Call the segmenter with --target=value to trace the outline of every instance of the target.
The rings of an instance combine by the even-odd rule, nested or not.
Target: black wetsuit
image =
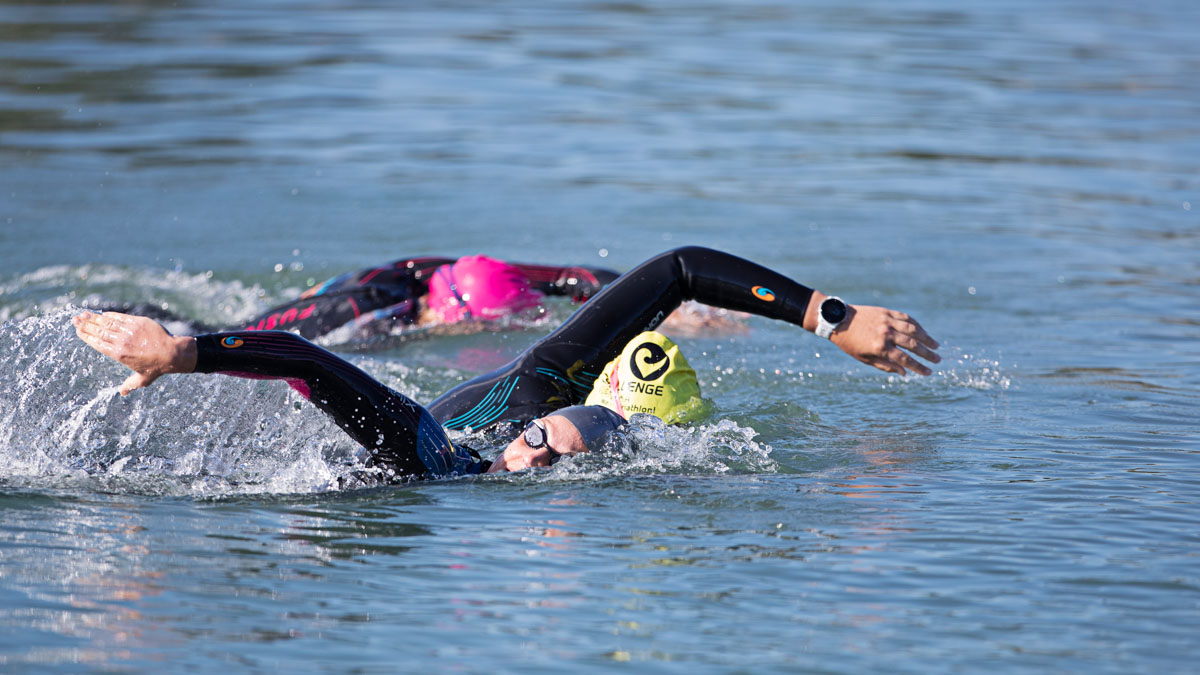
[[[379,266],[339,275],[315,287],[294,301],[268,309],[239,328],[243,330],[288,330],[311,340],[353,322],[370,331],[387,331],[394,323],[411,324],[416,323],[420,309],[419,299],[428,294],[430,277],[439,266],[456,262],[456,258],[418,257],[401,259]],[[557,266],[511,263],[530,281],[530,287],[546,295],[570,296],[577,302],[585,301],[619,276],[609,269],[581,266]],[[115,311],[149,317],[161,322],[173,324],[171,330],[179,334],[194,335],[234,329],[218,328],[181,316],[150,303],[96,306],[96,311]]]
[[[421,257],[397,260],[384,265],[341,275],[324,282],[293,302],[272,308],[249,322],[246,328],[254,330],[288,330],[310,339],[323,335],[352,321],[378,328],[394,321],[411,324],[416,322],[419,309],[419,298],[428,293],[430,277],[439,266],[456,262],[454,258]],[[524,274],[533,288],[547,295],[570,295],[577,301],[587,300],[619,275],[611,270],[580,266],[553,266],[510,263]]]
[[[488,465],[473,452],[453,446],[442,429],[480,429],[519,425],[563,407],[583,402],[604,364],[617,356],[628,342],[642,331],[655,329],[685,299],[801,324],[812,290],[760,265],[722,252],[696,247],[685,247],[662,253],[623,275],[579,309],[565,323],[505,366],[455,387],[426,408],[383,385],[349,363],[289,332],[253,331],[199,336],[197,372],[245,373],[288,380],[371,453],[373,463],[402,478],[479,473]]]

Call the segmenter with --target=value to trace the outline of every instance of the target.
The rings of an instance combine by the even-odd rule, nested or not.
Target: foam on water
[[[610,439],[602,451],[563,458],[550,468],[515,474],[510,479],[519,481],[530,480],[546,482],[583,480],[588,481],[606,478],[661,475],[715,475],[761,473],[775,473],[779,467],[771,457],[772,447],[754,440],[759,435],[754,429],[741,426],[728,419],[690,426],[671,426],[650,415],[638,414],[631,419],[627,429]]]
[[[71,307],[102,307],[130,303],[146,303],[187,318],[217,325],[235,325],[252,317],[277,298],[256,283],[248,285],[239,280],[223,281],[215,279],[213,272],[186,273],[181,269],[134,268],[108,265],[88,265],[76,266],[58,265],[41,268],[0,283],[0,321],[27,318]]]
[[[99,355],[75,338],[69,320],[74,310],[63,310],[46,315],[7,322],[0,329],[0,350],[8,354],[0,378],[0,444],[8,450],[0,459],[0,481],[56,486],[89,478],[96,488],[205,496],[251,492],[281,493],[323,491],[337,484],[337,478],[363,466],[355,448],[327,419],[288,388],[276,382],[261,382],[228,377],[167,377],[122,399],[116,388],[128,371]]]

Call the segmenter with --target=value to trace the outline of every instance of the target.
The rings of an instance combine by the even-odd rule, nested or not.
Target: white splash
[[[55,486],[90,477],[97,488],[206,496],[246,493],[296,493],[328,490],[341,477],[361,468],[361,461],[349,460],[355,447],[329,420],[282,383],[215,376],[169,376],[122,399],[116,389],[125,376],[123,367],[100,356],[77,339],[69,321],[74,310],[67,309],[47,315],[6,322],[0,328],[0,394],[0,482]]]
[[[652,416],[639,414],[632,418],[627,433],[611,440],[604,451],[593,454],[578,455],[559,462],[546,475],[550,479],[656,475],[661,474],[696,475],[711,475],[776,472],[779,466],[771,457],[771,447],[754,439],[759,435],[754,429],[740,426],[731,420],[722,420],[707,424],[683,426],[671,426]]]

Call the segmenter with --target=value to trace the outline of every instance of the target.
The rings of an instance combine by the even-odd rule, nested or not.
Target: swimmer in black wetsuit
[[[619,275],[613,270],[584,266],[558,266],[509,263],[482,256],[469,256],[461,258],[429,257],[406,258],[334,277],[308,290],[292,302],[270,308],[238,329],[247,330],[287,330],[312,340],[349,324],[370,333],[388,332],[396,326],[449,324],[465,320],[493,320],[539,305],[545,295],[569,296],[578,303],[589,299]],[[138,304],[112,309],[183,324],[179,330],[188,334],[211,333],[218,329],[179,317],[154,305]]]
[[[277,331],[249,331],[174,338],[148,318],[84,312],[73,320],[80,339],[135,371],[121,386],[122,394],[148,385],[165,373],[216,372],[285,379],[326,413],[371,455],[371,463],[402,479],[501,471],[548,465],[555,456],[592,450],[604,417],[579,406],[603,367],[638,333],[654,328],[684,300],[693,299],[706,304],[787,321],[825,337],[854,358],[887,372],[930,374],[930,370],[912,355],[936,363],[938,343],[909,315],[880,307],[849,305],[752,262],[711,249],[685,247],[660,254],[620,277],[576,312],[564,324],[502,368],[457,386],[425,408],[378,382],[354,366],[294,334]],[[473,452],[453,445],[443,429],[491,429],[510,433],[526,424],[526,428],[491,465]],[[578,421],[585,416],[598,420],[595,424]],[[541,433],[532,431],[534,420],[541,425]]]
[[[384,265],[338,276],[310,289],[294,302],[272,308],[247,324],[255,330],[289,330],[311,339],[350,323],[380,329],[393,322],[424,325],[455,322],[467,319],[494,319],[539,304],[543,295],[566,295],[581,303],[619,276],[615,271],[583,266],[554,266],[504,262],[481,256],[460,258],[422,257],[397,260]]]

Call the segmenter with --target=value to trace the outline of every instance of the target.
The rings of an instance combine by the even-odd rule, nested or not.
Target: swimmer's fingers
[[[925,343],[910,335],[901,334],[896,335],[895,343],[922,358],[933,363],[939,363],[942,358]]]
[[[851,305],[846,321],[831,336],[835,344],[849,355],[867,364],[887,372],[906,375],[909,370],[926,376],[932,371],[902,349],[908,349],[914,354],[935,363],[941,359],[934,351],[939,344],[924,331],[917,321],[906,314],[880,307]]]
[[[892,364],[898,367],[898,371],[888,371],[891,372],[898,372],[902,375],[906,375],[909,370],[922,375],[930,375],[932,370],[905,352],[897,348],[888,351],[887,358]]]
[[[930,375],[932,371],[926,366],[908,354],[898,349],[892,349],[882,356],[860,359],[865,363],[884,371],[904,376],[911,372],[922,375]]]
[[[197,354],[194,339],[174,337],[153,320],[143,317],[114,313],[96,314],[86,311],[73,319],[77,335],[87,344],[106,356],[119,362],[134,372],[121,386],[121,394],[126,394],[135,389],[147,386],[165,373],[178,372],[191,372],[194,368]]]
[[[146,374],[134,372],[121,384],[119,391],[122,396],[126,396],[134,390],[147,387],[161,376],[158,374]]]
[[[101,319],[102,315],[97,315],[90,312],[84,312],[72,319],[77,336],[90,346],[106,355],[115,347],[114,339],[116,334]]]
[[[88,344],[103,354],[133,368],[128,361],[132,360],[136,361],[137,351],[135,341],[135,335],[138,322],[132,319],[153,322],[148,319],[113,313],[96,314],[85,312],[74,318],[77,335]]]
[[[889,310],[893,327],[900,333],[909,337],[925,351],[930,353],[940,347],[940,343],[929,335],[916,319],[902,312]],[[920,353],[916,347],[910,347],[906,344],[902,344],[906,348]],[[941,358],[929,359],[938,362]],[[922,353],[923,358],[928,358]]]
[[[902,375],[906,375],[905,369],[901,366],[888,359],[881,357],[868,357],[860,360],[867,364],[886,372]]]
[[[899,312],[893,312],[894,344],[932,363],[940,363],[942,357],[934,351],[941,345],[931,337],[917,321],[906,314]],[[931,370],[923,364],[898,349],[888,355],[891,360],[904,368],[926,375],[931,374]]]

